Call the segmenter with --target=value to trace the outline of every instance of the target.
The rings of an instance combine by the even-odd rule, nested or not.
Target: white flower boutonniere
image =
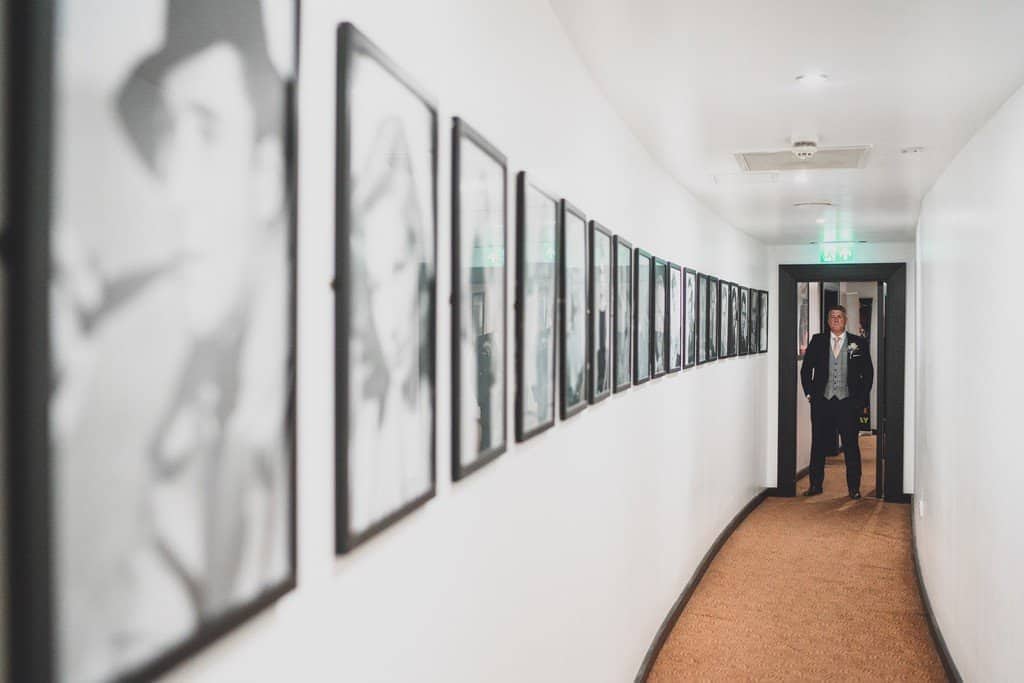
[[[848,345],[848,356],[852,356],[854,352],[858,350],[859,348],[858,344],[854,342],[853,342]]]

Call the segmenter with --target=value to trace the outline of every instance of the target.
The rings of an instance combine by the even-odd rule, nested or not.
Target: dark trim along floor
[[[962,683],[963,679],[958,670],[935,619],[931,604],[921,571],[918,554],[917,543],[915,507],[911,499],[911,524],[912,536],[911,540],[913,561],[916,578],[931,634],[937,649],[948,679],[957,683]]]
[[[741,509],[720,534],[705,555],[662,623],[645,657],[635,678],[635,683],[645,683],[663,646],[687,604],[714,558],[733,532],[742,522],[768,495],[768,489],[758,494]]]

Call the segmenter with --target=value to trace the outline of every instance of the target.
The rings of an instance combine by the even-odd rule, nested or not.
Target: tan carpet
[[[911,550],[910,507],[866,498],[854,502],[847,497],[843,459],[839,456],[827,460],[824,494],[813,498],[768,498],[737,528],[711,564],[665,644],[648,679],[653,683],[688,680],[875,680],[942,681],[946,677],[930,634],[915,578]],[[874,437],[861,437],[863,464],[862,494],[875,489]],[[798,485],[798,494],[808,486],[806,476]]]

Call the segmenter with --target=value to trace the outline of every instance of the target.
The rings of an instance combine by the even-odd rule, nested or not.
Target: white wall
[[[299,416],[299,589],[266,614],[243,627],[174,673],[178,680],[485,681],[622,681],[632,679],[662,620],[711,543],[736,512],[761,489],[766,448],[761,438],[767,407],[745,397],[764,395],[771,362],[767,355],[724,360],[663,378],[611,398],[509,452],[463,482],[450,484],[449,309],[442,304],[439,317],[438,496],[425,507],[342,559],[333,550],[333,309],[329,283],[333,273],[335,25],[351,19],[439,99],[441,119],[439,292],[443,303],[450,291],[449,230],[450,115],[461,115],[509,156],[510,172],[525,168],[608,226],[662,257],[747,285],[766,289],[765,248],[708,212],[656,165],[598,92],[545,0],[442,0],[438,2],[304,0],[300,93]]]
[[[923,201],[917,233],[919,273],[918,300],[918,456],[915,507],[918,548],[922,572],[942,634],[965,681],[1019,680],[1024,669],[1024,594],[1019,583],[1024,571],[1021,499],[1024,477],[1021,441],[1022,371],[1017,355],[1024,335],[1024,319],[1020,314],[1020,257],[1024,242],[1024,88],[1011,97],[955,158]]]
[[[913,493],[915,477],[915,391],[916,354],[915,298],[916,286],[914,245],[910,243],[871,243],[857,245],[856,260],[861,263],[907,263],[907,314],[905,375],[904,493]],[[766,377],[765,405],[767,411],[765,427],[765,442],[768,446],[763,464],[765,486],[775,486],[777,481],[778,395],[778,351],[776,343],[769,345],[768,361],[771,368]],[[819,262],[818,245],[802,244],[768,247],[767,270],[764,276],[770,281],[770,301],[778,302],[778,266],[784,264],[815,264]],[[778,340],[778,311],[775,303],[769,319],[769,335],[772,340]]]

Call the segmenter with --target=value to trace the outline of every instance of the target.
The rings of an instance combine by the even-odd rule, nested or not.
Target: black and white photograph
[[[697,311],[698,297],[699,293],[696,280],[696,273],[693,269],[685,268],[683,275],[683,289],[685,301],[684,310],[684,317],[682,321],[683,333],[685,344],[683,364],[686,368],[693,367],[698,361],[698,343],[697,334],[698,328]]]
[[[613,242],[613,282],[614,290],[613,317],[614,341],[613,390],[619,392],[629,388],[632,384],[633,316],[633,249],[632,244],[619,235],[615,235]]]
[[[749,309],[748,353],[753,354],[758,353],[758,336],[760,324],[759,319],[760,312],[758,290],[751,288],[749,291]]]
[[[707,361],[717,360],[719,353],[719,317],[719,280],[712,276],[707,276],[708,300],[701,299],[699,303],[702,318],[708,322],[700,326],[706,329],[706,356]]]
[[[727,281],[723,280],[719,280],[719,299],[718,303],[719,325],[719,358],[726,358],[730,356],[730,332],[731,328],[730,301],[731,284]]]
[[[768,292],[763,290],[759,292],[759,308],[760,314],[759,318],[758,341],[758,349],[760,353],[766,353],[768,350],[768,307],[769,305]]]
[[[562,419],[568,418],[584,409],[588,405],[587,366],[588,340],[587,322],[588,288],[588,228],[585,215],[566,200],[561,199],[560,265],[561,303],[559,322],[560,326],[561,391],[560,403]]]
[[[652,255],[640,248],[635,248],[635,274],[634,285],[635,293],[634,338],[635,360],[634,383],[640,384],[650,380],[653,366],[653,342],[652,327],[653,309],[652,305],[654,268]]]
[[[811,284],[807,282],[797,282],[797,360],[802,359],[804,355],[810,339],[810,288]],[[817,282],[814,286],[818,286]]]
[[[452,214],[453,348],[452,371],[453,402],[452,475],[457,481],[491,461],[506,450],[506,238],[506,161],[504,155],[461,118],[454,118],[452,139]]]
[[[716,321],[713,317],[709,320],[706,310],[709,295],[708,286],[708,277],[705,273],[696,274],[697,282],[697,300],[695,304],[697,322],[695,326],[697,330],[697,345],[696,362],[701,365],[709,360],[709,352],[708,343],[709,337],[708,330],[713,327]]]
[[[749,289],[746,287],[739,287],[739,312],[738,335],[738,355],[748,355],[749,329]]]
[[[411,84],[398,67],[349,24],[339,31],[341,80],[339,112],[348,113],[339,123],[339,153],[336,315],[338,348],[337,465],[337,550],[349,550],[434,494],[435,376],[434,371],[435,323],[437,113],[432,101]]]
[[[11,395],[19,398],[9,425],[16,457],[8,458],[10,610],[10,679],[21,681],[149,680],[269,605],[295,585],[295,282],[294,165],[289,154],[290,90],[296,80],[296,3],[231,0],[215,3],[137,1],[117,13],[98,0],[67,0],[18,27],[37,54],[53,56],[52,68],[28,73],[35,61],[19,59],[19,110],[37,113],[31,129],[42,149],[17,145],[14,160],[33,192],[13,198],[6,256],[21,264],[9,299],[12,319],[25,322],[10,339]]]
[[[683,284],[682,269],[674,263],[665,263],[668,270],[668,303],[665,308],[667,319],[665,323],[668,339],[668,372],[677,372],[683,368]]]
[[[730,357],[737,356],[738,352],[740,336],[740,288],[738,284],[734,283],[730,283],[729,310],[730,308],[730,322],[729,339],[728,344]]]
[[[558,201],[534,184],[524,171],[517,176],[517,270],[516,274],[517,328],[516,358],[517,364],[516,405],[516,440],[523,441],[549,428],[555,423],[556,351],[555,324],[557,309],[557,241]]]
[[[590,354],[590,380],[589,399],[591,403],[596,403],[610,395],[612,382],[612,236],[612,232],[596,221],[590,221],[590,298],[588,310],[589,320],[588,330],[589,334],[588,346]]]
[[[665,374],[667,370],[668,350],[668,328],[667,319],[669,312],[667,307],[668,299],[668,269],[667,262],[655,256],[653,260],[653,275],[652,332],[653,347],[652,360],[654,378]]]

